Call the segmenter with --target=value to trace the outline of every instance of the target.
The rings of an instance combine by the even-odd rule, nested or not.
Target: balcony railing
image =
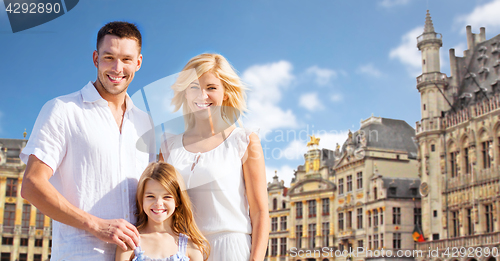
[[[416,134],[418,134],[425,131],[431,131],[442,130],[443,128],[442,121],[440,117],[435,117],[431,118],[423,119],[419,122],[416,122]]]
[[[417,88],[421,87],[421,85],[428,83],[438,83],[442,84],[446,83],[447,76],[446,75],[446,74],[438,72],[431,72],[429,73],[424,73],[416,78],[417,82]]]
[[[500,243],[500,232],[496,232],[492,233],[477,235],[467,236],[456,238],[451,239],[435,240],[426,242],[416,243],[415,249],[423,251],[424,257],[427,257],[429,250],[438,250],[440,257],[443,252],[447,250],[447,248],[451,255],[452,248],[459,248],[477,247],[498,246]]]
[[[488,169],[476,170],[469,174],[462,174],[452,178],[447,178],[443,177],[443,184],[447,183],[447,192],[464,187],[481,184],[485,182],[492,181],[500,179],[500,166],[496,166]]]

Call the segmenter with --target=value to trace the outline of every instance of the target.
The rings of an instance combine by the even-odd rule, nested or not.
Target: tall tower
[[[448,87],[448,79],[445,74],[440,72],[440,57],[439,52],[442,45],[442,38],[441,34],[435,32],[433,24],[428,10],[427,9],[424,31],[417,39],[417,46],[422,55],[422,74],[417,77],[417,88],[421,95],[421,113],[422,117],[421,121],[417,122],[416,131],[416,137],[419,149],[417,158],[419,167],[419,174],[421,178],[422,211],[423,229],[424,237],[428,240],[443,238],[445,236],[443,228],[442,222],[447,217],[442,206],[443,178],[446,171],[443,167],[445,158],[444,135],[444,126],[442,126],[442,111],[449,110],[449,106],[446,101],[445,94]]]

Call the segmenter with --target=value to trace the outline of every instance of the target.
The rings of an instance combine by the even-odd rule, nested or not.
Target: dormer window
[[[390,187],[389,190],[389,195],[393,196],[396,195],[397,189],[396,187]]]

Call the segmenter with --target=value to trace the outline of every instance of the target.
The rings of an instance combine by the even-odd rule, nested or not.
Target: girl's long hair
[[[172,219],[171,227],[174,233],[178,234],[182,233],[188,236],[191,241],[199,248],[203,255],[205,260],[207,260],[210,252],[210,247],[208,242],[201,232],[194,221],[193,213],[191,209],[192,205],[188,195],[184,188],[182,178],[173,166],[165,162],[152,162],[147,167],[143,173],[138,183],[136,201],[137,210],[136,208],[137,221],[136,226],[138,230],[140,230],[145,227],[148,221],[148,217],[143,209],[143,199],[145,191],[145,185],[148,180],[154,180],[158,182],[174,197],[176,205],[176,209],[171,217]]]
[[[194,124],[194,116],[186,104],[185,91],[192,82],[200,77],[205,73],[210,72],[214,74],[222,82],[224,89],[224,94],[228,97],[223,102],[221,108],[221,116],[227,123],[232,124],[238,121],[241,126],[240,118],[247,109],[246,102],[246,89],[237,73],[228,61],[222,55],[218,54],[204,53],[191,58],[180,73],[176,81],[171,87],[174,91],[174,96],[171,102],[175,107],[174,111],[178,111],[182,107],[185,123],[186,130],[191,128]]]

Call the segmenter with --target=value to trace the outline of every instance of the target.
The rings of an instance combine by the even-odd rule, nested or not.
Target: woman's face
[[[227,97],[224,93],[224,88],[220,79],[216,77],[212,72],[205,73],[196,80],[190,83],[188,87],[185,92],[186,101],[188,106],[192,112],[194,112],[197,117],[201,117],[205,118],[208,117],[208,109],[212,109],[211,110],[212,115],[216,109],[218,110],[222,105],[223,101],[227,99]]]

